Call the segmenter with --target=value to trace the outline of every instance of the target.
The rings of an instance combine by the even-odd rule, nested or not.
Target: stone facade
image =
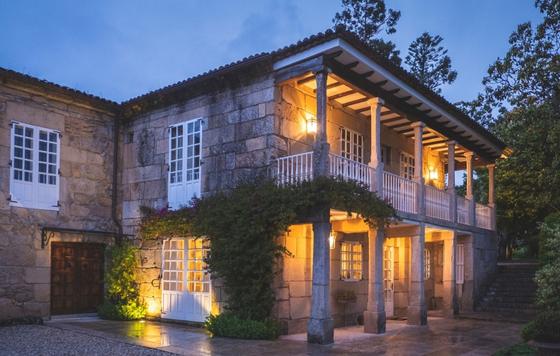
[[[150,317],[160,317],[162,301],[162,241],[142,241],[137,234],[143,207],[164,210],[168,205],[169,126],[199,118],[202,122],[201,175],[201,196],[233,187],[240,180],[251,177],[272,175],[271,164],[276,157],[312,151],[315,138],[306,132],[306,115],[317,114],[315,93],[290,84],[278,84],[271,70],[221,78],[220,85],[196,91],[182,99],[128,116],[118,118],[116,112],[57,99],[56,95],[33,94],[23,89],[0,85],[0,262],[0,319],[26,315],[49,317],[51,256],[50,247],[41,248],[40,227],[47,226],[116,232],[120,223],[124,233],[133,236],[139,247],[137,275],[141,294],[147,304]],[[58,212],[11,207],[8,201],[9,187],[10,125],[12,119],[61,131],[60,206]],[[330,289],[329,307],[335,326],[360,323],[371,298],[368,291],[371,272],[369,228],[360,219],[332,220],[332,230],[336,237],[335,247],[330,250]],[[275,282],[276,300],[274,315],[281,321],[285,333],[305,331],[312,307],[313,225],[294,225],[281,241],[293,255],[284,257]],[[394,247],[394,316],[406,317],[414,291],[411,287],[418,275],[418,260],[413,260],[412,241],[420,241],[419,227],[427,223],[439,224],[424,217],[419,220],[412,218],[404,229],[398,226],[385,229],[386,245]],[[458,293],[461,309],[470,310],[493,272],[496,259],[495,233],[473,228],[470,232],[459,235],[457,242],[465,244],[465,282]],[[370,118],[358,115],[332,100],[327,106],[327,139],[332,154],[341,154],[340,126],[363,135],[363,164],[371,161]],[[414,154],[414,139],[381,126],[381,145],[391,149],[385,159],[385,170],[400,175],[400,153]],[[340,243],[344,241],[354,241],[362,244],[363,275],[360,280],[346,281],[340,279]],[[439,177],[427,183],[441,188],[444,184],[445,171],[443,154],[423,148],[422,174],[435,169]],[[112,243],[112,238],[57,233],[51,240]],[[221,311],[226,300],[220,280],[212,279],[212,313]],[[115,116],[121,123],[118,142],[118,164],[117,181],[113,183],[113,141]],[[438,286],[426,286],[430,298],[447,298],[448,294]],[[114,223],[112,213],[112,184],[117,184],[117,217],[119,224]],[[337,297],[344,293],[352,293],[357,299],[347,304]],[[461,227],[454,223],[446,224],[441,230],[456,231]],[[426,234],[426,242],[441,241],[435,234]],[[451,283],[448,265],[445,280]],[[418,257],[420,243],[416,243],[415,253]]]
[[[59,100],[54,95],[50,97],[27,91],[25,87],[20,88],[0,84],[0,320],[24,316],[48,317],[50,313],[50,290],[51,264],[50,243],[45,249],[41,248],[41,226],[51,226],[87,230],[116,231],[111,215],[111,198],[113,159],[113,116],[106,112]],[[10,126],[12,120],[55,130],[61,132],[60,151],[60,206],[58,211],[39,210],[10,206]],[[111,239],[82,235],[57,234],[51,240],[99,242],[111,243]]]

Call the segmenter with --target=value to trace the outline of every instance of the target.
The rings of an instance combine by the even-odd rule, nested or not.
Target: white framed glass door
[[[199,322],[203,322],[210,313],[211,309],[211,283],[209,274],[206,270],[204,259],[208,251],[208,243],[202,239],[187,238],[189,239],[174,239],[164,241],[162,252],[162,318]]]
[[[394,314],[394,246],[384,246],[383,272],[384,280],[383,279],[385,302],[385,311],[387,317],[392,317]]]

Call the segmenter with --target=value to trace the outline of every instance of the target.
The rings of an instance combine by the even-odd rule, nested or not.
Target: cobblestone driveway
[[[387,334],[381,335],[364,334],[359,327],[335,329],[335,344],[326,346],[306,344],[304,334],[291,335],[276,341],[255,341],[220,338],[211,338],[201,329],[175,324],[151,322],[124,322],[106,321],[92,318],[61,320],[50,322],[45,326],[21,326],[0,328],[0,354],[23,354],[28,355],[39,354],[128,355],[157,355],[166,352],[188,355],[314,355],[337,354],[400,355],[491,355],[500,348],[520,342],[520,324],[457,319],[431,318],[427,327],[409,326],[400,321],[389,321]]]

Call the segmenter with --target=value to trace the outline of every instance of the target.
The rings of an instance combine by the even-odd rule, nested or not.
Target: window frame
[[[381,161],[384,165],[389,166],[391,165],[391,146],[385,145],[381,145]]]
[[[399,175],[404,178],[410,180],[414,179],[416,173],[415,170],[415,157],[407,152],[401,151],[399,155]]]
[[[189,205],[192,197],[188,197],[187,186],[195,184],[201,184],[202,180],[202,149],[204,122],[203,118],[199,117],[181,122],[168,126],[168,161],[167,188],[168,186],[167,198],[168,204],[170,209],[176,209],[180,207]],[[185,196],[181,197],[181,201],[172,201],[179,206],[171,206],[170,193],[171,189],[183,189]],[[181,136],[176,136],[175,139],[181,138],[182,146],[173,148],[173,139],[172,134],[174,129],[179,130],[180,127],[182,131]],[[172,151],[181,152],[181,157],[172,159]],[[189,144],[189,135],[192,135],[193,140],[192,144]],[[189,133],[189,125],[193,125],[193,131]],[[192,156],[189,156],[189,149],[192,149]],[[192,167],[187,166],[192,159]],[[181,167],[180,171],[176,166],[180,163]],[[198,136],[198,142],[195,142],[196,133]],[[172,182],[173,173],[176,179]],[[176,181],[178,176],[180,176],[180,181]],[[173,170],[173,163],[175,163],[175,170]],[[198,146],[198,153],[195,152]]]
[[[32,209],[58,211],[60,210],[60,182],[61,178],[60,169],[61,145],[61,131],[18,121],[10,121],[10,159],[9,164],[10,168],[9,173],[9,205],[11,206]],[[21,180],[15,178],[16,169],[16,127],[19,126],[23,128],[23,146],[22,159],[24,162],[22,168],[23,175]],[[31,153],[31,181],[25,181],[25,129],[33,129]],[[27,189],[32,189],[32,201],[18,201],[15,192],[17,183],[27,185]],[[46,188],[44,186],[51,188],[56,192],[51,206],[39,202],[39,191]],[[49,173],[49,167],[54,164],[48,161],[52,153],[49,149],[51,144],[50,137],[51,133],[56,135],[56,146],[54,168],[54,172]],[[40,142],[45,141],[40,138],[40,132],[46,132],[47,136],[46,142],[47,146],[46,151],[40,150]],[[45,175],[46,183],[39,182],[41,173]],[[40,161],[40,154],[45,152],[46,156],[46,161]],[[48,179],[55,176],[55,184],[50,184]],[[40,172],[40,164],[45,164],[45,172]]]
[[[341,241],[340,248],[340,267],[339,271],[340,275],[340,280],[347,282],[355,282],[360,281],[364,279],[364,272],[363,274],[364,266],[363,255],[364,247],[362,242],[358,241]],[[359,260],[360,266],[360,271],[354,269],[354,263],[358,262]],[[360,246],[360,252],[354,252],[353,246]],[[344,250],[343,245],[349,245],[353,249],[348,250]],[[353,278],[355,272],[359,272],[359,278]],[[344,252],[349,254],[347,259],[343,259]],[[354,255],[358,255],[360,259],[354,259]],[[350,268],[344,268],[345,262]],[[346,272],[349,277],[345,277]]]
[[[339,132],[340,156],[344,158],[349,159],[356,162],[364,163],[364,136],[358,132],[350,129],[340,125]],[[347,140],[347,135],[349,135],[349,140]],[[349,148],[349,151],[346,150]]]

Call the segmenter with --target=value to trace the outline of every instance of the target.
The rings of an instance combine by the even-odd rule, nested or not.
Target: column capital
[[[313,73],[315,76],[319,74],[323,74],[327,75],[332,72],[331,69],[325,66],[321,68],[314,71],[313,72]]]
[[[414,121],[416,122],[412,122],[410,126],[413,128],[419,127],[423,127],[422,128],[426,126],[424,122],[420,121]]]
[[[465,151],[463,155],[467,158],[472,158],[474,156],[474,152],[470,151],[467,151],[466,153]]]
[[[494,169],[496,165],[495,163],[491,163],[489,164],[488,164],[485,166],[489,169]]]
[[[368,98],[367,102],[370,106],[377,105],[384,105],[385,101],[382,98],[378,97]]]
[[[448,140],[447,142],[448,146],[452,145],[455,146],[457,144],[455,140]]]

